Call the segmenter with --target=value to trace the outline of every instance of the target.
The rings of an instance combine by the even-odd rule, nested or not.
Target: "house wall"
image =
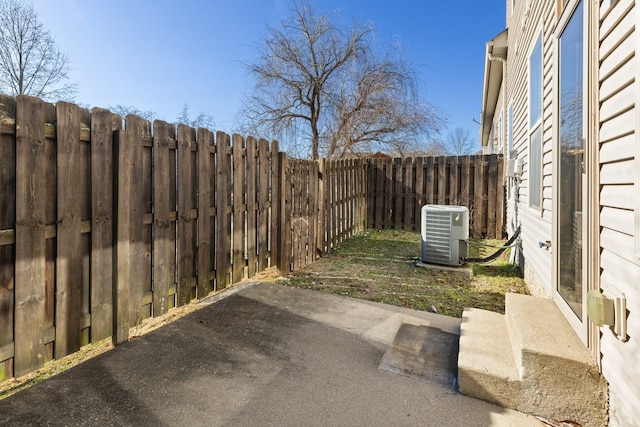
[[[516,1],[512,11],[511,7],[514,2],[508,0],[507,4],[508,46],[508,61],[506,77],[504,82],[505,116],[510,103],[513,109],[513,147],[521,166],[520,182],[518,191],[517,222],[521,224],[523,269],[531,292],[535,295],[550,297],[552,288],[552,262],[551,251],[541,248],[539,242],[551,241],[552,231],[551,225],[552,215],[552,147],[553,79],[553,29],[556,22],[554,1]],[[542,32],[543,74],[543,102],[542,125],[543,138],[542,183],[542,209],[529,208],[529,176],[530,172],[529,149],[529,83],[528,76],[529,56],[540,32]],[[516,213],[511,210],[507,214],[510,220]],[[497,126],[497,114],[493,126]]]
[[[638,58],[640,11],[634,0],[600,1],[599,17],[599,106],[600,230],[600,286],[604,294],[614,296],[622,292],[626,297],[629,341],[621,342],[608,327],[601,328],[601,361],[602,371],[610,386],[610,425],[618,426],[640,425],[640,297],[640,260],[637,255],[635,241],[639,232],[635,223],[637,197],[639,197],[637,156],[638,152],[638,81],[640,66]]]
[[[593,93],[597,95],[596,107],[589,111],[590,117],[596,120],[598,180],[598,250],[593,258],[599,265],[598,285],[606,296],[612,297],[622,294],[626,296],[628,338],[626,342],[619,340],[609,327],[600,327],[599,355],[602,372],[609,385],[610,399],[609,406],[610,426],[640,426],[640,276],[640,142],[637,135],[640,113],[637,103],[640,98],[640,59],[637,52],[640,47],[640,8],[634,0],[583,0],[593,8],[597,18],[594,23],[598,28],[595,48],[599,65],[597,86]],[[552,239],[553,147],[555,143],[555,118],[554,81],[557,68],[554,64],[554,34],[558,20],[556,2],[548,0],[507,1],[508,64],[503,86],[505,112],[511,102],[513,106],[513,142],[522,170],[516,211],[508,207],[508,222],[515,214],[522,227],[522,255],[525,278],[533,294],[550,297],[554,288],[552,251],[539,248],[539,243]],[[532,45],[540,30],[543,31],[543,201],[541,210],[529,208],[529,136],[528,63]],[[497,129],[499,112],[492,123]],[[596,338],[594,348],[596,356],[598,343]]]

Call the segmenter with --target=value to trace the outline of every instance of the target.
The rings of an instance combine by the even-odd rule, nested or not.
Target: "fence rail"
[[[501,216],[491,212],[500,205],[495,187],[500,187],[500,158],[346,160],[317,162],[291,159],[279,151],[277,142],[172,124],[127,115],[125,127],[121,117],[104,109],[85,110],[68,103],[48,104],[34,97],[0,97],[0,380],[23,375],[41,367],[45,361],[75,352],[83,345],[111,337],[116,344],[127,340],[130,326],[228,286],[274,265],[286,272],[301,268],[366,227],[417,228],[418,208],[424,202],[449,203],[456,200],[451,179],[461,184],[461,194],[470,197],[473,221],[489,220],[473,229],[488,234],[501,228]],[[452,167],[455,161],[468,166]]]

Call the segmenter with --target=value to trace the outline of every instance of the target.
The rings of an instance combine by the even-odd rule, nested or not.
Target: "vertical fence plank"
[[[230,204],[231,190],[230,192],[231,178],[230,136],[222,132],[217,132],[216,137],[217,179],[216,185],[217,191],[216,209],[217,207],[217,227],[216,234],[217,238],[216,267],[216,290],[221,290],[225,288],[230,284],[229,277],[231,237]]]
[[[43,329],[45,347],[44,362],[53,359],[55,335],[55,290],[57,237],[45,231],[45,315]],[[45,159],[44,172],[47,177],[45,187],[44,198],[40,202],[45,210],[45,223],[48,230],[57,230],[57,151],[57,143],[54,132],[45,134]],[[50,129],[56,120],[55,106],[45,102],[44,111],[45,129]]]
[[[213,289],[211,277],[214,269],[213,252],[215,247],[213,237],[212,200],[214,185],[213,163],[212,161],[213,133],[209,130],[202,128],[198,128],[198,135],[197,148],[198,200],[197,207],[198,211],[197,230],[198,247],[197,256],[197,298],[201,299],[210,293]]]
[[[117,187],[115,200],[117,216],[116,247],[115,261],[116,281],[114,292],[113,344],[119,344],[127,341],[129,328],[141,322],[144,290],[150,284],[146,281],[150,275],[148,253],[146,244],[148,228],[144,224],[144,217],[147,210],[145,192],[145,165],[143,141],[150,134],[148,122],[136,116],[129,115],[126,119],[126,131],[116,131],[114,145],[116,166],[114,173],[117,180]]]
[[[426,164],[426,177],[425,182],[426,204],[437,204],[436,178],[437,180],[435,157],[428,157]]]
[[[265,139],[259,139],[258,144],[258,181],[257,186],[258,198],[257,202],[258,216],[258,224],[257,237],[258,247],[257,272],[263,271],[268,267],[269,219],[269,186],[271,169],[269,166],[269,142]]]
[[[152,264],[153,238],[152,234],[153,212],[153,175],[152,171],[153,167],[153,143],[151,127],[151,123],[145,120],[143,130],[138,143],[141,145],[142,167],[140,173],[141,181],[140,210],[142,214],[142,218],[140,231],[141,236],[142,248],[141,256],[139,260],[139,271],[138,280],[140,288],[140,304],[135,317],[136,321],[134,325],[140,324],[140,322],[153,315],[152,310],[153,301]]]
[[[91,271],[91,231],[90,226],[92,218],[92,214],[91,210],[92,204],[91,161],[90,126],[90,111],[86,109],[80,109],[80,167],[81,175],[80,198],[81,208],[80,251],[81,257],[80,261],[81,267],[81,303],[80,326],[80,345],[82,346],[91,342],[91,285],[90,281]]]
[[[153,238],[152,258],[153,294],[152,308],[154,317],[165,314],[168,310],[168,293],[175,280],[171,266],[175,261],[176,252],[174,239],[170,227],[172,223],[169,218],[169,214],[174,211],[175,207],[170,205],[171,200],[170,193],[170,175],[171,171],[169,146],[170,140],[175,139],[175,127],[165,122],[156,120],[154,124],[153,147],[153,222],[152,226]]]
[[[393,221],[393,228],[397,230],[398,229],[402,228],[403,214],[403,167],[403,158],[394,158],[394,167],[395,171],[394,178],[394,197]]]
[[[447,205],[447,198],[448,194],[447,187],[447,157],[443,156],[440,156],[435,158],[437,165],[437,203],[443,205]]]
[[[376,179],[376,173],[377,169],[375,166],[375,158],[369,158],[371,159],[364,160],[365,164],[365,168],[367,175],[367,179],[368,185],[366,189],[366,200],[368,200],[371,208],[367,209],[366,216],[365,227],[371,228],[375,228],[375,211],[374,207],[376,203],[376,192],[375,194],[376,186],[375,187]]]
[[[414,217],[415,219],[414,230],[420,230],[421,214],[422,205],[426,204],[424,186],[424,157],[418,157],[415,161],[415,184],[416,188],[415,193],[416,197],[416,201],[414,205]]]
[[[289,162],[285,153],[278,153],[278,168],[280,172],[278,183],[279,187],[279,195],[280,199],[279,206],[280,210],[279,217],[280,228],[279,233],[279,244],[278,255],[279,253],[278,266],[279,270],[283,273],[291,272],[291,227],[290,223],[291,205],[291,188],[288,184],[290,180],[291,175]]]
[[[91,341],[96,342],[111,336],[113,329],[113,285],[114,281],[113,272],[114,222],[114,185],[113,132],[122,128],[122,121],[121,117],[105,109],[93,108],[91,118],[91,169],[92,201],[90,281],[91,285]]]
[[[82,192],[78,189],[85,184],[82,179],[80,136],[80,108],[76,105],[63,102],[59,102],[56,107],[57,169],[57,244],[56,269],[56,317],[55,358],[61,358],[80,349],[81,342],[80,338],[82,306],[82,260],[83,262],[81,227],[82,211]]]
[[[246,218],[247,227],[246,242],[247,254],[247,277],[250,278],[254,276],[257,270],[257,209],[256,204],[257,188],[256,184],[257,176],[257,140],[253,137],[247,137],[246,142],[246,188],[245,192],[246,198]]]
[[[44,366],[45,345],[43,337],[45,320],[45,271],[46,267],[45,240],[46,210],[46,180],[51,178],[47,176],[45,141],[45,107],[43,101],[25,96],[17,96],[16,149],[16,212],[15,249],[16,253],[15,280],[15,330],[20,332],[15,334],[15,375],[20,376]]]
[[[347,199],[347,215],[345,219],[345,227],[347,230],[346,238],[349,239],[353,234],[353,217],[355,210],[355,198],[353,197],[355,188],[354,179],[355,178],[353,164],[354,159],[345,159],[346,167],[344,185],[345,198]]]
[[[0,382],[13,376],[14,357],[14,332],[15,252],[15,243],[16,197],[16,145],[15,136],[16,102],[13,97],[0,95],[0,138],[0,190],[0,237],[12,236],[11,240],[4,241],[0,238],[0,352],[7,354],[0,358]]]
[[[473,178],[471,172],[471,161],[470,156],[465,156],[462,161],[461,178],[461,186],[460,193],[461,195],[460,202],[462,206],[466,206],[470,208],[470,202],[469,204],[470,196],[470,188],[471,190],[470,180]]]
[[[403,229],[412,229],[415,222],[414,213],[414,207],[416,198],[415,195],[415,186],[413,169],[414,167],[413,158],[404,158],[404,177],[403,181],[404,203],[404,210]]]
[[[126,342],[129,336],[129,285],[132,278],[132,267],[129,261],[133,248],[132,234],[134,214],[132,195],[132,181],[136,180],[135,171],[134,156],[134,138],[130,137],[131,131],[117,130],[114,135],[114,176],[116,180],[114,192],[114,209],[116,213],[116,226],[114,262],[115,280],[113,298],[113,330],[112,341],[116,345]]]
[[[195,207],[195,194],[197,190],[194,181],[196,167],[192,153],[195,147],[196,136],[195,129],[185,125],[178,125],[178,181],[180,190],[178,194],[178,272],[177,305],[180,306],[188,303],[194,295],[193,289],[196,285],[197,241],[197,223],[192,211]]]
[[[132,182],[131,196],[133,201],[133,211],[134,217],[131,224],[134,228],[132,232],[133,250],[130,260],[133,267],[133,274],[128,285],[131,288],[129,292],[130,302],[130,326],[139,325],[149,314],[144,299],[145,295],[151,288],[151,263],[150,254],[151,224],[145,221],[145,215],[151,212],[152,197],[151,192],[151,158],[148,145],[152,144],[150,125],[149,121],[135,116],[126,116],[126,129],[132,131],[130,143],[134,145],[133,157],[135,178]]]
[[[271,143],[270,162],[271,169],[270,184],[270,228],[269,232],[270,266],[274,266],[279,267],[281,258],[279,254],[281,233],[280,215],[281,211],[280,180],[281,175],[280,171],[279,152],[279,143],[275,140]]]
[[[233,177],[233,218],[232,243],[233,247],[232,264],[232,279],[233,283],[241,281],[244,275],[245,260],[244,251],[245,224],[246,206],[244,198],[245,196],[245,181],[244,146],[244,139],[241,135],[235,134],[232,137]]]
[[[449,175],[448,179],[449,183],[449,191],[448,204],[452,205],[459,206],[460,201],[459,200],[459,165],[458,167],[459,160],[459,156],[453,156],[449,158]]]
[[[504,221],[506,213],[504,208],[505,198],[504,173],[504,162],[503,157],[499,157],[497,163],[497,179],[496,184],[497,192],[496,213],[495,239],[501,239],[503,236]]]
[[[385,167],[385,163],[387,163],[387,159],[381,158],[377,158],[375,161],[376,178],[375,191],[375,228],[380,229],[384,227],[386,215],[385,200],[386,193],[385,188],[386,180]]]
[[[492,238],[496,237],[496,213],[498,190],[497,192],[498,174],[497,155],[493,154],[489,158],[487,174],[485,180],[487,186],[486,190],[487,198],[486,232],[487,237]]]
[[[317,245],[317,237],[319,226],[319,220],[318,216],[319,206],[318,202],[319,200],[319,162],[310,162],[309,165],[310,170],[309,175],[309,214],[310,218],[308,228],[309,226],[309,263],[315,262],[320,253],[319,245]]]
[[[325,197],[326,163],[325,159],[319,159],[317,162],[318,184],[317,189],[317,199],[318,207],[317,212],[318,218],[317,223],[318,225],[316,233],[316,247],[319,251],[318,255],[327,251],[326,243],[327,239],[326,229],[327,229]]]
[[[473,218],[471,230],[473,237],[481,237],[483,228],[484,216],[483,186],[484,172],[484,163],[482,157],[478,156],[475,156],[474,169],[474,185]]]
[[[302,161],[291,159],[289,161],[290,167],[291,191],[292,195],[291,200],[291,215],[290,217],[292,238],[291,236],[292,248],[292,266],[291,271],[297,270],[302,264],[301,241],[302,227],[301,220],[303,215],[301,206],[302,198],[302,179],[303,181]]]
[[[384,216],[384,228],[388,229],[392,229],[394,207],[393,203],[394,179],[394,160],[389,158],[386,164],[385,196],[385,200],[384,207],[385,205]]]

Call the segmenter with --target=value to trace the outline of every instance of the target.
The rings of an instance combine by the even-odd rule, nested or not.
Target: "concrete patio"
[[[388,352],[401,325],[412,325],[455,335],[460,334],[460,319],[272,284],[254,283],[235,287],[203,302],[200,310],[8,398],[0,401],[0,425],[43,425],[58,426],[96,425],[285,426],[311,425],[354,426],[540,426],[540,422],[527,415],[460,394],[451,387],[428,378],[378,369],[383,356],[389,366],[394,364]],[[407,331],[419,337],[424,328]]]

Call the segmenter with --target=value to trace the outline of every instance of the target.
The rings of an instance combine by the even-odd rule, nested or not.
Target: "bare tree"
[[[189,113],[189,106],[185,103],[180,113],[176,119],[176,123],[185,124],[191,127],[196,128],[203,127],[212,130],[215,128],[215,122],[212,115],[209,114],[202,111],[197,114],[193,119]]]
[[[248,96],[242,113],[246,123],[245,128],[260,133],[291,136],[294,144],[306,143],[310,157],[316,160],[322,154],[329,158],[353,155],[384,149],[388,151],[390,145],[416,140],[417,135],[437,129],[439,122],[435,109],[420,99],[415,74],[412,69],[402,58],[399,45],[393,45],[381,59],[374,48],[372,40],[373,30],[368,26],[339,26],[331,16],[317,15],[308,2],[295,2],[292,9],[293,19],[283,21],[281,28],[269,27],[256,63],[248,67],[256,82],[252,93]]]
[[[52,101],[61,99],[72,100],[76,91],[76,85],[68,83],[69,63],[69,57],[59,49],[50,33],[44,28],[32,6],[17,0],[0,0],[0,92],[15,96],[21,94],[26,94]]]
[[[124,119],[125,119],[127,115],[135,115],[140,117],[151,122],[154,120],[157,114],[154,111],[150,110],[143,111],[134,106],[118,104],[114,106],[109,105],[108,109],[115,113],[119,115]]]
[[[461,155],[472,154],[476,145],[468,130],[461,127],[456,127],[455,129],[447,134],[445,144],[447,148],[448,154],[455,155]]]

